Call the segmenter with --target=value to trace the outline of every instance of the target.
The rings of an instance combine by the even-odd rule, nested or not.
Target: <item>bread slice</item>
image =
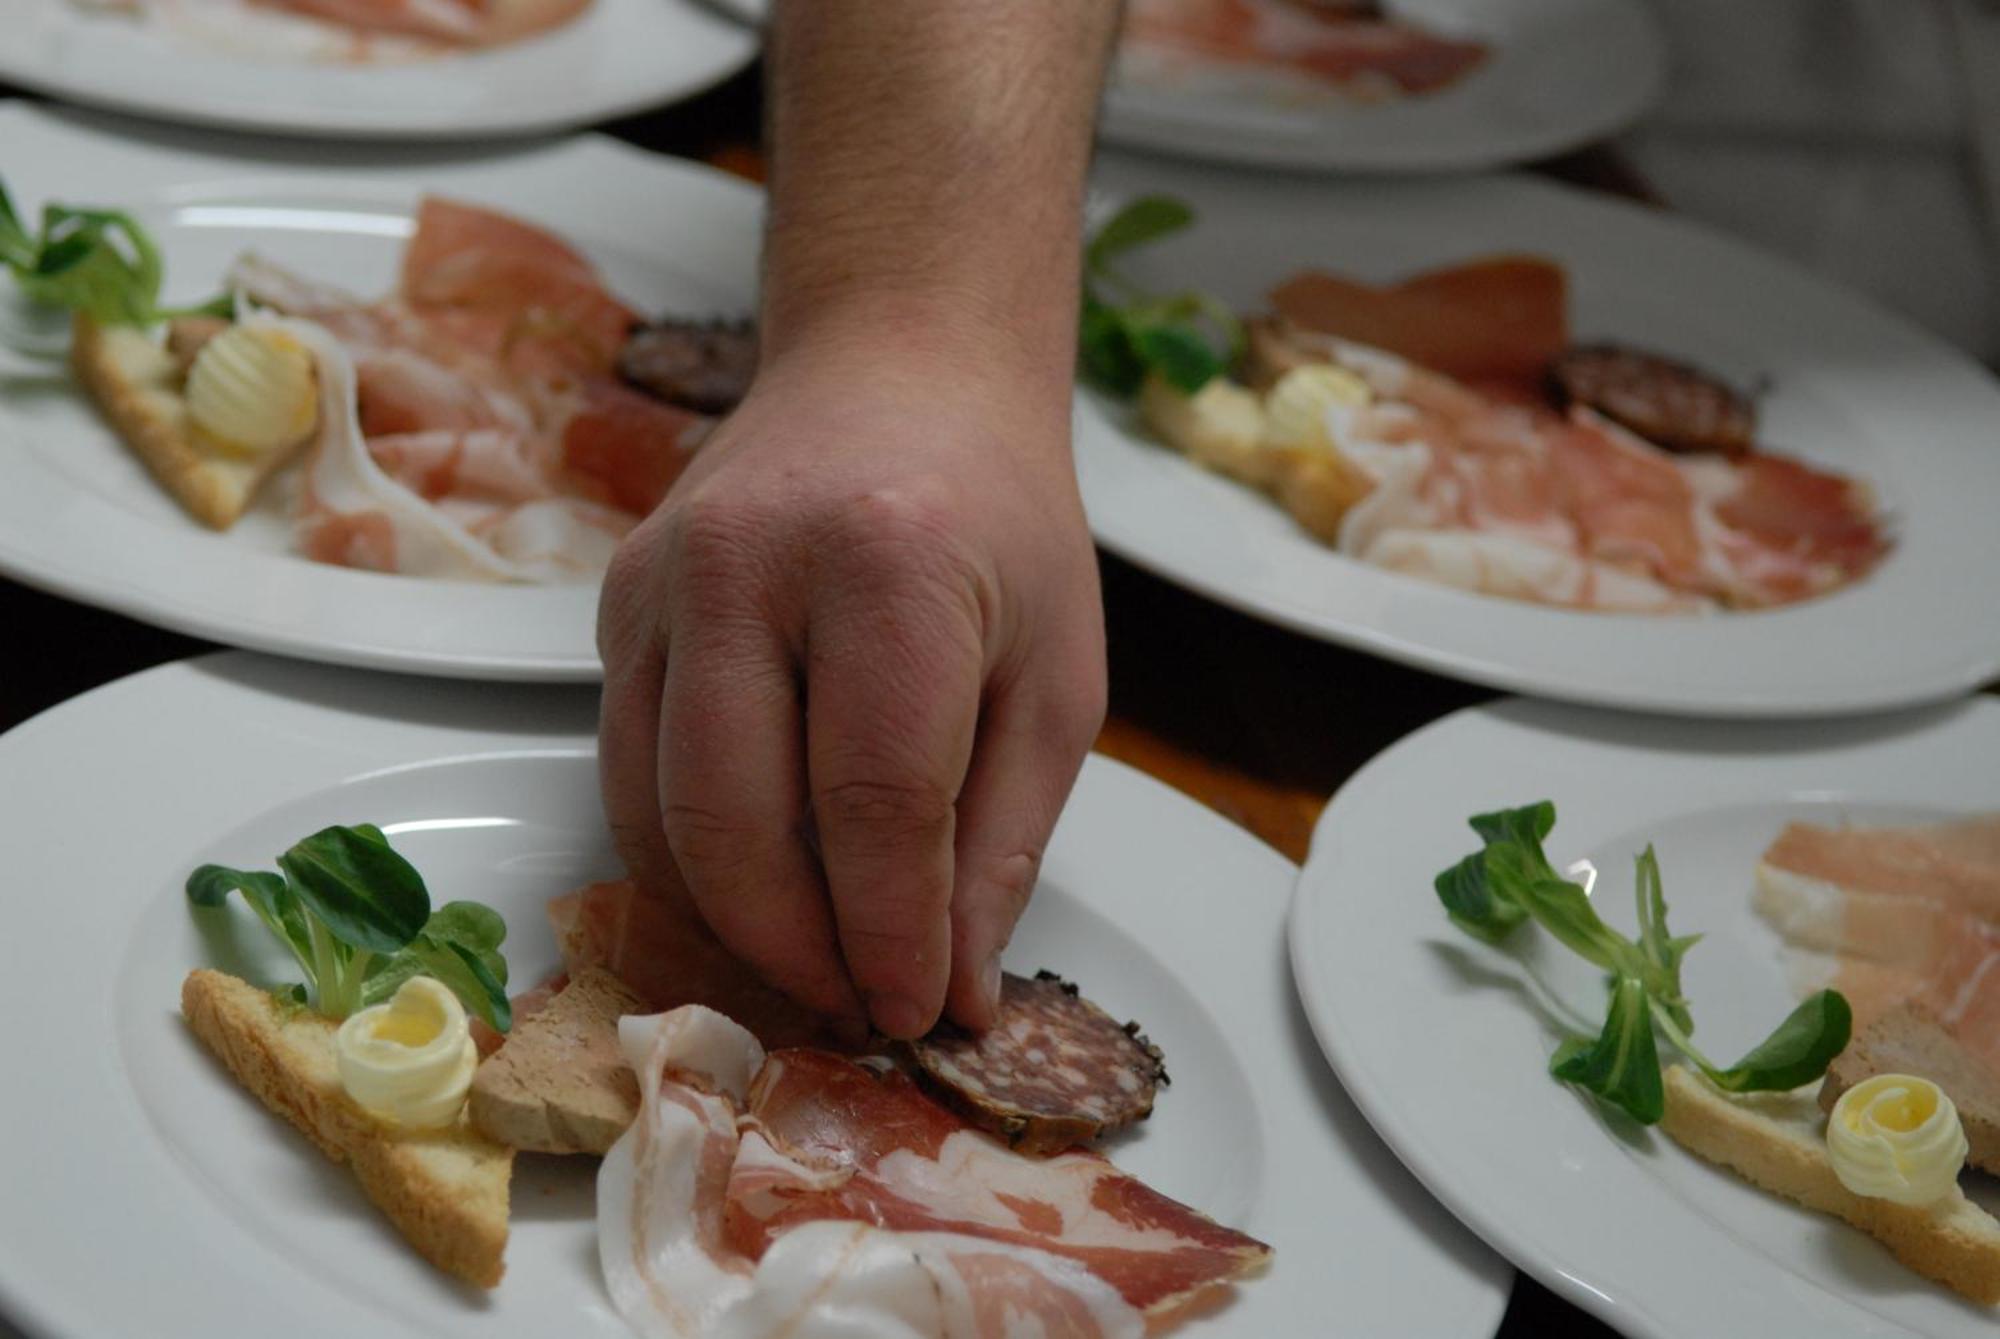
[[[72,325],[71,362],[77,377],[123,441],[193,517],[212,528],[225,531],[239,519],[264,481],[294,457],[295,451],[272,451],[253,457],[237,457],[203,446],[191,422],[182,392],[183,366],[156,334],[136,327],[103,326],[80,314]]]
[[[503,1275],[513,1152],[477,1133],[462,1114],[456,1126],[437,1131],[394,1130],[371,1116],[348,1098],[338,1076],[334,1037],[338,1025],[318,1014],[282,1004],[267,991],[221,972],[199,968],[188,975],[182,989],[182,1011],[193,1031],[268,1108],[289,1120],[334,1161],[350,1166],[364,1190],[426,1260],[447,1273],[482,1287],[495,1287]]]
[[[604,1154],[637,1116],[640,1104],[637,1079],[627,1063],[618,1041],[618,1018],[648,1012],[644,1002],[616,977],[601,968],[585,968],[545,1005],[518,1022],[502,1047],[477,1070],[468,1105],[472,1123],[489,1138],[520,1150],[561,1154]]]
[[[1810,1086],[1783,1093],[1727,1094],[1687,1066],[1675,1065],[1665,1070],[1666,1110],[1661,1128],[1680,1145],[1767,1190],[1822,1213],[1833,1215],[1879,1239],[1904,1265],[1984,1305],[2000,1304],[2000,1223],[1956,1189],[1933,1206],[1911,1207],[1849,1191],[1835,1175],[1824,1139],[1824,1119]]]
[[[1969,1162],[1986,1171],[2000,1173],[2000,1078],[1966,1049],[1927,1006],[1907,1002],[1882,1015],[1859,1034],[1832,1064],[1819,1091],[1819,1106],[1828,1112],[1846,1089],[1880,1073],[1912,1074],[1930,1079],[1949,1094],[1958,1111],[1969,1145]]]

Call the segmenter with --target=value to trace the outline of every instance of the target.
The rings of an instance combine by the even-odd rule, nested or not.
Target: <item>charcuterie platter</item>
[[[877,1319],[871,1333],[928,1333],[925,1306],[984,1306],[999,1273],[1024,1289],[1015,1301],[1091,1319],[1087,1333],[1131,1334],[1145,1311],[1192,1334],[1282,1334],[1338,1311],[1357,1334],[1488,1335],[1503,1301],[1504,1269],[1397,1171],[1316,1059],[1281,963],[1290,866],[1232,827],[1113,763],[1091,762],[1050,848],[1035,903],[1009,949],[1011,1030],[974,1058],[942,1035],[906,1068],[852,1059],[788,1027],[781,1000],[721,976],[619,885],[595,796],[591,696],[381,679],[360,709],[341,674],[234,654],[166,667],[87,695],[6,736],[0,770],[53,860],[69,823],[115,821],[122,837],[93,877],[103,897],[40,900],[20,932],[99,962],[53,956],[0,991],[0,1007],[23,1009],[59,977],[91,1000],[48,1020],[56,1042],[30,1081],[75,1118],[0,1117],[27,1179],[13,1206],[121,1202],[119,1216],[0,1213],[0,1290],[31,1324],[61,1332],[282,1324],[300,1335],[751,1333],[823,1284]],[[710,982],[709,1001],[623,1016],[612,1048],[574,1071],[626,1070],[627,1129],[591,1132],[578,1120],[520,1124],[519,1083],[484,1081],[498,1059],[525,1047],[506,1080],[531,1081],[535,1046],[617,996],[569,997],[595,969],[657,1010],[660,980]],[[48,767],[140,729],[160,766]],[[658,1311],[659,1284],[738,1327],[688,1331]],[[131,1254],[127,1288],[75,1288],[80,1261]],[[451,1215],[417,1213],[397,1191],[449,1170]],[[1032,1033],[1066,1059],[1045,1075],[994,1059]],[[1058,1190],[1099,1186],[1127,1206],[1108,1221]],[[730,1176],[688,1178],[687,1152],[714,1146]],[[563,1138],[606,1144],[610,1153],[517,1151]],[[1225,932],[1208,913],[1216,886],[1236,899]],[[334,895],[336,887],[374,889],[364,915]],[[288,926],[322,939],[323,953],[291,951]],[[853,1130],[831,1115],[864,1109],[881,1117]],[[680,955],[681,973],[660,972],[661,945]],[[1081,1123],[1047,1120],[1051,1097]],[[716,1217],[687,1200],[714,1193]]]

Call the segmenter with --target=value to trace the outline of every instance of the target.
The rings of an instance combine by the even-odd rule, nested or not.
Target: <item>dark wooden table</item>
[[[1334,790],[1369,758],[1411,730],[1493,693],[1302,638],[1202,600],[1106,554],[1102,562],[1110,661],[1110,715],[1097,748],[1156,775],[1249,830],[1295,861],[1304,860],[1314,820]],[[214,649],[211,645],[0,580],[0,638],[10,650],[0,668],[0,731],[87,690],[143,668]],[[688,103],[605,126],[611,133],[648,149],[694,157],[755,177],[761,168],[756,143],[761,88],[755,69]],[[1507,1339],[1609,1335],[1613,1332],[1519,1275],[1499,1334]],[[1540,166],[1548,174],[1643,198],[1650,193],[1611,150],[1598,149]]]

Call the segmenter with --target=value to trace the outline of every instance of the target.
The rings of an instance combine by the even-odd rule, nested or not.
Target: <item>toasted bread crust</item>
[[[179,387],[179,366],[160,340],[136,328],[102,326],[80,314],[72,325],[71,364],[78,379],[123,441],[192,516],[214,529],[226,530],[241,517],[261,483],[295,455],[289,451],[270,452],[254,459],[237,459],[204,449],[197,443]]]
[[[478,1069],[467,1106],[473,1124],[491,1139],[519,1150],[559,1154],[604,1154],[639,1114],[639,1086],[618,1045],[616,1020],[625,1015],[649,1012],[642,1000],[612,974],[599,968],[584,968],[542,1008],[520,1022],[501,1048]]]
[[[287,1009],[264,990],[219,972],[200,968],[185,978],[181,1008],[192,1030],[266,1107],[287,1119],[335,1162],[350,1165],[365,1191],[426,1260],[453,1276],[487,1288],[499,1284],[508,1229],[508,1191],[513,1152],[480,1136],[462,1116],[456,1126],[435,1132],[391,1130],[349,1100],[339,1081],[333,1042],[335,1023],[309,1011]]]
[[[1666,1070],[1666,1110],[1661,1129],[1692,1153],[1737,1173],[1762,1188],[1817,1211],[1835,1216],[1878,1239],[1904,1265],[1984,1305],[2000,1304],[2000,1223],[1957,1190],[1933,1206],[1911,1207],[1851,1192],[1837,1178],[1820,1131],[1819,1114],[1812,1090],[1730,1096],[1687,1067],[1676,1065]]]

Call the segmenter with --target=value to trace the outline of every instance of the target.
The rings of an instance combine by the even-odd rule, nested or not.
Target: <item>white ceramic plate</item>
[[[1331,88],[1300,91],[1295,78],[1274,79],[1252,73],[1167,73],[1126,53],[1119,57],[1105,105],[1102,135],[1110,143],[1220,161],[1284,168],[1382,172],[1431,172],[1495,166],[1547,156],[1614,134],[1642,114],[1659,96],[1667,67],[1665,38],[1643,0],[1398,0],[1390,10],[1440,34],[1484,40],[1490,49],[1486,63],[1437,93],[1364,103]]]
[[[615,291],[642,309],[735,315],[753,309],[760,196],[754,188],[705,167],[646,154],[595,136],[453,163],[327,150],[313,166],[275,166],[220,139],[183,134],[150,142],[121,139],[80,118],[11,104],[0,106],[0,165],[19,204],[35,209],[43,199],[132,207],[156,234],[166,253],[169,301],[194,300],[212,291],[228,262],[247,247],[366,296],[391,288],[415,201],[426,190],[490,204],[553,228],[587,252]],[[601,674],[594,646],[595,582],[533,587],[422,579],[349,570],[308,561],[292,553],[285,504],[274,490],[229,533],[214,534],[187,516],[114,436],[62,373],[0,358],[0,572],[62,594],[195,635],[309,658],[464,677],[586,681]]]
[[[520,135],[592,123],[692,96],[730,75],[753,59],[759,39],[741,23],[689,0],[595,0],[576,20],[549,33],[486,51],[392,62],[359,63],[315,54],[332,30],[280,16],[242,15],[216,33],[192,34],[142,25],[106,6],[88,6],[75,0],[11,0],[6,41],[0,43],[0,79],[64,99],[158,118],[268,133],[386,139],[428,139]],[[245,30],[264,38],[263,46],[247,45]]]
[[[1898,547],[1867,581],[1824,599],[1777,611],[1700,617],[1620,616],[1564,611],[1471,594],[1353,562],[1315,541],[1273,503],[1149,441],[1120,406],[1094,396],[1080,397],[1076,454],[1087,512],[1100,543],[1139,564],[1215,599],[1304,633],[1506,690],[1688,715],[1786,716],[1880,709],[1961,694],[2000,670],[2000,585],[1980,577],[2000,563],[2000,528],[1992,524],[1991,499],[2000,497],[1999,386],[1970,360],[1896,316],[1773,258],[1665,213],[1517,176],[1428,182],[1315,183],[1105,156],[1093,182],[1100,203],[1160,190],[1186,198],[1199,212],[1193,230],[1131,258],[1127,268],[1151,287],[1205,287],[1240,309],[1256,309],[1275,283],[1312,264],[1379,281],[1493,251],[1532,251],[1561,261],[1570,276],[1571,329],[1579,339],[1616,338],[1692,361],[1744,385],[1768,378],[1760,437],[1771,446],[1871,480],[1898,525]]]
[[[1686,1339],[1714,1335],[1990,1335],[1992,1314],[1906,1271],[1863,1234],[1763,1193],[1548,1079],[1544,1067],[1562,1031],[1596,1030],[1605,1009],[1601,975],[1530,928],[1518,952],[1489,949],[1450,927],[1430,885],[1434,876],[1479,845],[1464,820],[1472,814],[1549,797],[1559,815],[1547,851],[1559,869],[1584,856],[1599,868],[1594,897],[1608,923],[1632,933],[1632,858],[1649,840],[1657,848],[1674,932],[1705,934],[1686,961],[1685,980],[1704,1050],[1728,1063],[1771,1029],[1793,1005],[1778,963],[1779,939],[1750,910],[1753,863],[1787,820],[1903,822],[2000,807],[2000,702],[1976,699],[1892,718],[1825,724],[1672,723],[1515,700],[1458,713],[1403,740],[1356,773],[1319,821],[1291,926],[1294,969],[1315,1030],[1347,1089],[1406,1163],[1473,1228],[1525,1270],[1635,1339]],[[1991,1208],[2000,1195],[1967,1183]]]
[[[348,1180],[242,1093],[185,1030],[176,1013],[180,979],[194,965],[234,965],[276,981],[287,965],[247,914],[234,935],[203,939],[180,891],[185,872],[206,859],[259,868],[297,837],[331,822],[379,821],[423,871],[434,896],[484,899],[506,916],[514,981],[535,981],[556,962],[540,907],[551,894],[615,870],[595,792],[593,694],[365,677],[233,653],[152,670],[76,699],[0,739],[0,781],[12,831],[34,838],[10,844],[10,969],[0,981],[0,1063],[18,1100],[0,1104],[10,1190],[0,1201],[0,1305],[63,1339],[120,1335],[477,1336],[624,1335],[597,1277],[590,1163],[526,1158],[516,1172],[507,1280],[488,1298],[446,1284],[400,1244]],[[1140,1017],[1171,1060],[1175,1078],[1151,1121],[1115,1146],[1117,1160],[1158,1187],[1276,1244],[1274,1269],[1190,1335],[1299,1334],[1332,1315],[1353,1335],[1487,1336],[1501,1314],[1507,1271],[1393,1163],[1321,1064],[1289,983],[1283,933],[1294,868],[1242,831],[1123,765],[1092,759],[1051,845],[1036,902],[1009,952],[1012,964],[1063,970],[1119,1017]]]

